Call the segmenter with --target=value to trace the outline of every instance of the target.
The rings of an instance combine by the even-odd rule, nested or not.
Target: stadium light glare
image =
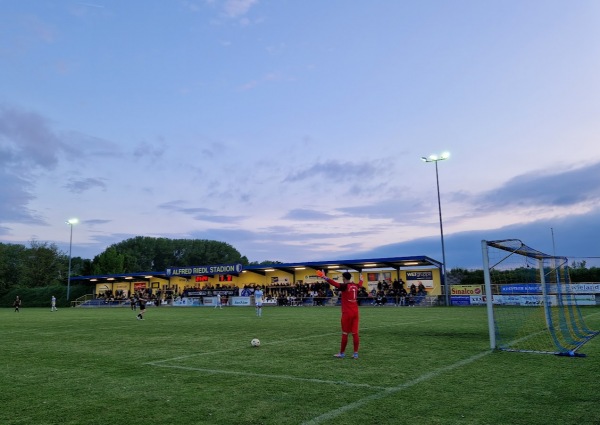
[[[444,238],[440,191],[439,183],[438,162],[450,158],[450,153],[446,151],[439,155],[432,154],[428,157],[420,157],[426,163],[435,162],[436,181],[438,205],[442,252],[441,282],[444,288],[445,302],[446,306],[450,306],[449,299],[449,293],[448,286],[446,283],[446,262]]]
[[[72,245],[73,229],[73,225],[74,225],[80,222],[77,218],[72,218],[66,221],[66,222],[70,227],[70,234],[69,253],[68,270],[67,293],[66,298],[67,296],[67,302],[71,301],[70,300],[70,286],[71,276],[72,254]]]

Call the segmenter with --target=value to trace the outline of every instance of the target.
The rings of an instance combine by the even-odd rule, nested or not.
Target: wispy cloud
[[[36,214],[27,208],[28,203],[36,197],[32,194],[33,186],[30,182],[17,176],[0,171],[0,222],[6,223],[9,222],[23,222],[29,224],[43,224],[43,220]]]
[[[87,220],[82,220],[82,223],[90,227],[93,227],[97,226],[107,224],[113,221],[114,220],[100,219],[85,219]]]
[[[82,179],[70,179],[68,183],[63,186],[72,193],[81,193],[95,188],[99,188],[106,191],[106,185],[102,179],[92,178],[86,178]]]
[[[159,205],[158,208],[171,211],[189,216],[196,220],[216,223],[229,224],[237,223],[246,217],[243,216],[238,216],[218,214],[213,210],[201,207],[185,207],[186,201],[171,201]]]
[[[294,77],[286,76],[279,72],[271,72],[264,75],[260,78],[249,81],[242,85],[240,88],[242,91],[251,90],[261,85],[269,83],[284,82],[292,82],[296,80]]]
[[[20,174],[25,170],[41,169],[46,171],[55,169],[63,158],[80,161],[89,157],[113,157],[119,154],[119,148],[113,143],[99,138],[74,131],[60,131],[54,128],[53,123],[41,114],[11,106],[0,106],[0,150],[3,154],[1,159],[7,167],[18,169]]]
[[[371,178],[378,174],[379,170],[378,166],[372,163],[361,163],[343,162],[335,160],[328,160],[291,173],[284,179],[284,182],[295,182],[309,179],[320,178],[326,178],[329,180],[338,182],[343,181],[348,181],[366,179]]]
[[[421,221],[424,215],[431,216],[430,211],[422,202],[417,199],[396,198],[394,199],[385,199],[377,202],[367,203],[361,205],[345,207],[345,206],[338,208],[338,210],[352,216],[373,219],[387,219],[401,223],[413,223]]]
[[[286,219],[302,221],[315,221],[331,220],[336,219],[334,215],[329,214],[314,210],[306,209],[302,209],[300,208],[291,210],[284,215],[283,218]]]
[[[13,107],[0,106],[0,148],[9,154],[10,158],[14,161],[14,165],[27,168],[32,167],[40,167],[46,169],[53,169],[58,163],[58,154],[66,148],[58,136],[51,128],[46,119],[37,113],[18,109]]]
[[[252,6],[258,3],[258,0],[226,0],[223,6],[223,10],[227,17],[232,18],[238,18],[244,15],[246,15]]]
[[[159,142],[154,144],[147,142],[141,142],[134,148],[133,152],[133,156],[138,159],[145,158],[147,157],[153,161],[156,161],[163,157],[167,148],[163,140],[159,140]]]

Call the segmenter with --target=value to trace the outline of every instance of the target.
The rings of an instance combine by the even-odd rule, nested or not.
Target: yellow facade
[[[231,281],[220,281],[218,276],[210,277],[204,282],[196,282],[194,277],[173,276],[169,278],[152,277],[147,281],[137,281],[133,279],[116,279],[112,281],[99,283],[96,284],[96,294],[100,295],[109,290],[114,294],[118,291],[122,291],[128,296],[134,293],[136,289],[149,288],[163,291],[167,289],[173,290],[177,293],[181,293],[185,288],[202,287],[206,285],[213,287],[219,286],[235,286],[241,288],[245,286],[289,286],[294,285],[298,282],[308,284],[320,281],[317,277],[315,269],[305,268],[296,270],[294,274],[280,270],[266,271],[264,275],[245,270],[237,276],[233,275]],[[439,269],[429,269],[425,270],[400,270],[400,277],[406,284],[406,290],[410,286],[411,280],[407,278],[407,273],[422,272],[431,272],[432,280],[426,287],[428,295],[442,295]],[[391,282],[398,279],[397,270],[364,270],[362,274],[365,287],[369,284],[368,278],[375,278],[371,282],[372,284],[386,277]],[[326,275],[341,282],[341,274],[346,270],[328,270]],[[353,281],[357,282],[359,278],[359,272],[351,272]]]

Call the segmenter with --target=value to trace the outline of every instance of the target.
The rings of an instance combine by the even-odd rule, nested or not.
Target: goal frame
[[[589,330],[585,325],[575,297],[569,292],[570,278],[568,274],[568,258],[552,256],[531,248],[518,239],[506,239],[493,241],[481,240],[488,328],[490,340],[490,349],[495,350],[546,353],[568,356],[581,357],[586,355],[575,352],[586,342],[599,333]],[[537,277],[541,291],[541,307],[521,307],[526,309],[543,308],[546,330],[554,346],[555,350],[512,349],[500,346],[498,339],[499,328],[494,307],[494,293],[492,285],[491,270],[505,261],[513,255],[520,255],[526,262],[528,257],[537,264]],[[550,276],[557,281],[552,283],[554,295],[550,295],[548,291],[549,285],[546,281],[545,262],[551,263],[550,272],[555,271],[555,276]],[[490,264],[489,247],[504,251],[506,255],[494,264]],[[554,323],[552,308],[560,319]],[[561,277],[559,270],[565,274]]]

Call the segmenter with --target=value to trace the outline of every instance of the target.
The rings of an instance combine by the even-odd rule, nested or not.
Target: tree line
[[[91,259],[76,257],[71,258],[71,276],[113,274],[141,272],[163,271],[167,268],[195,265],[240,263],[244,265],[257,264],[264,265],[282,263],[278,261],[267,260],[260,262],[251,262],[230,244],[212,240],[172,239],[137,236],[109,246],[105,251]],[[34,288],[67,285],[69,254],[60,250],[54,243],[31,241],[29,246],[14,244],[0,243],[0,296],[15,288]],[[585,261],[571,263],[570,274],[572,282],[600,282],[600,268],[596,267],[587,268]],[[449,276],[455,276],[463,284],[483,284],[483,271],[456,268],[448,271]]]
[[[572,283],[589,282],[600,282],[600,267],[587,267],[586,261],[573,261],[569,266],[569,277]],[[447,272],[447,278],[454,278],[453,281],[459,281],[464,285],[479,285],[484,284],[484,274],[483,269],[470,270],[459,268],[455,268]],[[521,276],[521,281],[526,282],[535,281],[538,271],[533,268],[521,268],[511,272],[514,279],[519,279],[519,273]]]
[[[91,259],[71,257],[71,276],[94,275],[162,271],[169,267],[178,267],[192,265],[237,263],[249,264],[248,259],[232,246],[224,242],[205,240],[175,239],[146,237],[138,236],[109,246],[105,251]],[[13,288],[31,288],[63,285],[67,286],[69,257],[67,253],[62,251],[53,243],[32,241],[27,245],[0,243],[0,296],[6,293]]]

